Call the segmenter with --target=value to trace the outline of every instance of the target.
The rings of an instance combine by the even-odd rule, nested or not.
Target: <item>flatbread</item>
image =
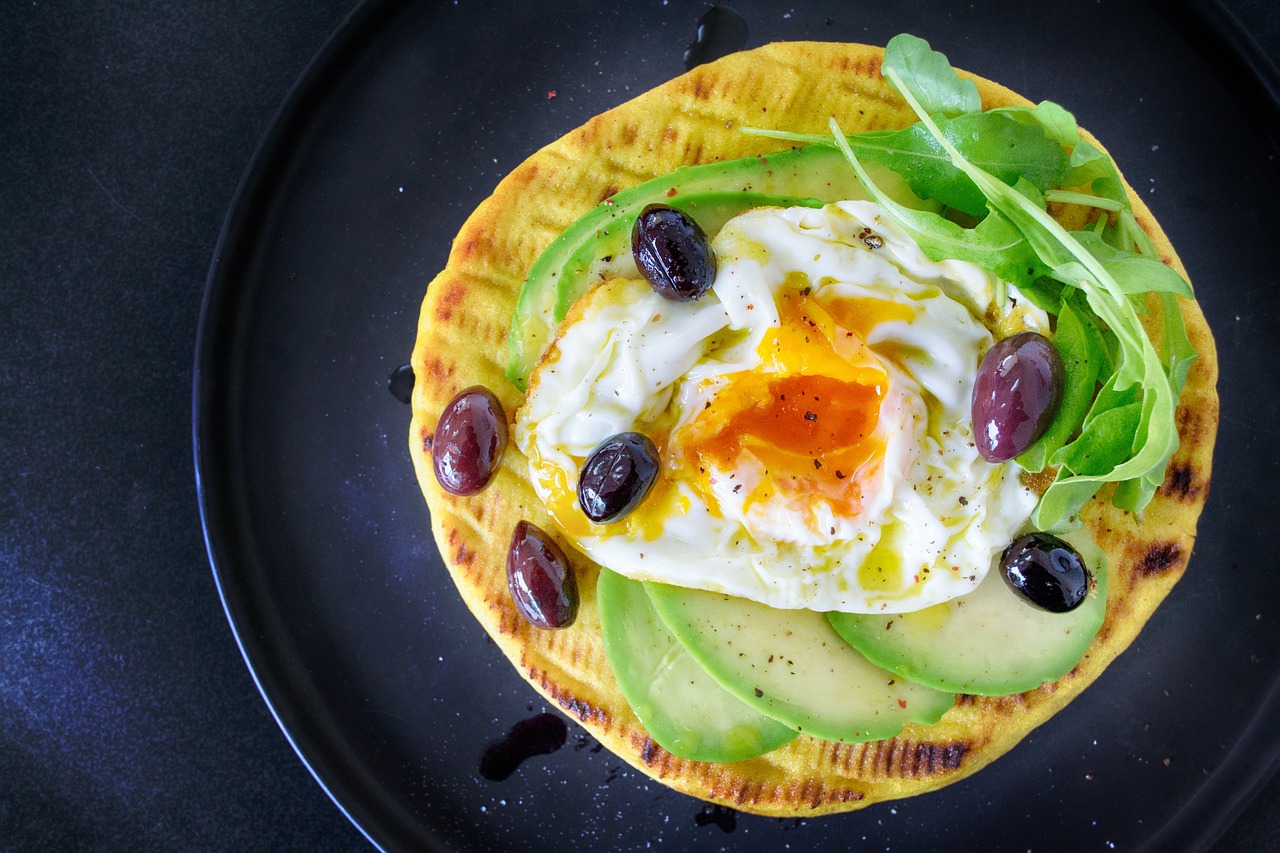
[[[576,623],[554,633],[533,628],[516,613],[506,586],[505,559],[513,528],[522,518],[551,531],[555,527],[530,485],[527,459],[511,445],[491,486],[474,497],[445,495],[432,476],[429,445],[440,411],[456,392],[475,383],[493,389],[512,418],[523,396],[505,377],[507,329],[524,276],[544,247],[582,214],[618,191],[688,164],[767,154],[787,144],[740,133],[744,125],[824,134],[833,114],[847,133],[907,126],[916,116],[880,76],[882,49],[858,44],[777,43],[704,65],[595,118],[534,154],[506,177],[465,223],[452,247],[447,266],[427,288],[412,363],[416,378],[410,448],[441,553],[461,596],[513,665],[543,696],[580,722],[601,743],[643,773],[683,793],[748,812],[778,816],[814,815],[842,811],[935,789],[969,775],[1003,754],[1090,684],[1131,641],[1185,570],[1194,544],[1196,523],[1208,493],[1218,410],[1214,340],[1196,303],[1181,301],[1189,337],[1198,352],[1176,414],[1182,445],[1141,521],[1109,504],[1109,487],[1087,506],[1083,516],[1108,557],[1110,580],[1105,624],[1081,663],[1063,679],[1027,693],[1003,697],[964,697],[934,726],[909,725],[898,737],[864,744],[836,744],[801,735],[783,748],[751,760],[719,765],[680,759],[654,744],[631,712],[605,660],[594,593],[599,569],[569,547],[582,599]],[[1167,264],[1186,276],[1173,248],[1139,197],[1129,188],[1136,217]],[[976,83],[985,108],[1030,103],[996,83],[960,71]]]

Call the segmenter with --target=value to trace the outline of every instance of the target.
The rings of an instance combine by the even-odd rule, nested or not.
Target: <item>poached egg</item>
[[[1037,500],[1012,463],[988,464],[974,446],[969,408],[974,374],[993,337],[987,324],[1048,330],[1046,316],[1015,299],[1003,315],[993,307],[997,283],[989,272],[962,261],[933,262],[871,202],[847,201],[819,208],[758,208],[731,219],[711,241],[719,264],[711,290],[698,302],[668,302],[641,279],[622,275],[600,283],[575,305],[533,376],[515,427],[516,444],[528,458],[535,489],[568,539],[592,560],[626,576],[741,596],[778,608],[855,612],[912,612],[971,592],[1028,518]],[[593,524],[576,504],[577,477],[584,460],[601,441],[627,430],[646,433],[662,457],[658,482],[628,517],[610,524]]]

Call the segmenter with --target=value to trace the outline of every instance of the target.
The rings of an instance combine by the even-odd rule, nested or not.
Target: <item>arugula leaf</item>
[[[1132,300],[1104,265],[1046,212],[1042,204],[1037,204],[1021,183],[1015,190],[966,160],[946,138],[895,69],[886,66],[884,75],[905,98],[951,158],[987,196],[990,209],[1003,215],[1020,232],[1043,264],[1060,280],[1082,291],[1089,307],[1112,332],[1118,345],[1116,370],[1109,383],[1117,393],[1132,389],[1142,397],[1136,408],[1110,407],[1124,410],[1101,421],[1106,409],[1099,410],[1097,401],[1085,423],[1084,432],[1093,420],[1099,423],[1095,436],[1073,451],[1070,444],[1056,454],[1087,467],[1087,472],[1077,472],[1064,463],[1055,480],[1042,496],[1033,516],[1041,529],[1051,528],[1083,505],[1102,483],[1160,476],[1179,443],[1174,415],[1178,396],[1166,368],[1143,328]],[[1130,453],[1113,453],[1119,428],[1132,429]],[[1134,510],[1143,496],[1130,490],[1126,496],[1135,498]],[[1094,186],[1109,179],[1099,178]]]
[[[1137,253],[1154,257],[1158,254],[1150,239],[1138,224],[1128,204],[1119,214],[1119,230],[1123,235],[1123,247],[1127,248],[1130,244]]]
[[[1100,487],[1100,483],[1091,478],[1083,477],[1059,477],[1041,497],[1031,515],[1031,522],[1034,527],[1044,531],[1055,532],[1067,529],[1087,501],[1094,496]]]
[[[1103,233],[1091,230],[1071,232],[1074,239],[1104,265],[1115,260],[1134,255],[1129,252],[1114,245],[1114,237],[1115,229],[1109,229]]]
[[[927,41],[908,34],[900,34],[889,41],[886,47],[881,71],[889,78],[888,70],[896,70],[900,80],[910,81],[913,95],[928,113],[952,116],[981,112],[981,100],[973,80],[960,80],[945,55],[931,49]],[[890,79],[891,85],[899,86]]]
[[[1177,300],[1171,293],[1162,293],[1160,297],[1162,316],[1161,358],[1168,367],[1169,377],[1176,394],[1180,396],[1192,363],[1199,356],[1189,339]]]
[[[1119,202],[1086,193],[1062,190],[1053,190],[1045,194],[1045,200],[1066,203],[1083,205],[1113,212],[1117,212],[1123,209],[1123,205]],[[1096,229],[1100,237],[1102,232],[1106,227],[1105,219],[1100,219]]]
[[[849,141],[832,117],[835,143],[848,161],[869,193],[912,238],[932,260],[950,259],[970,261],[993,271],[1003,280],[1015,283],[1032,280],[1041,267],[1020,233],[1001,214],[989,213],[974,229],[968,229],[934,212],[909,208],[895,201],[874,182],[859,159],[853,152]]]
[[[1131,296],[1151,292],[1175,294],[1190,298],[1194,295],[1189,284],[1173,270],[1156,259],[1140,255],[1127,255],[1105,263],[1104,266],[1115,280],[1122,291]]]
[[[975,113],[937,122],[943,136],[972,162],[1011,186],[1023,177],[1042,191],[1063,181],[1068,169],[1066,153],[1038,127],[1031,127],[996,113]],[[901,130],[879,134],[862,134],[850,140],[851,147],[887,167],[905,176],[915,193],[922,198],[934,198],[946,205],[974,216],[983,216],[987,211],[987,198],[966,174],[954,166],[941,146],[925,126],[918,123]]]
[[[1091,185],[1100,180],[1105,181],[1102,186],[1093,186],[1094,191],[1102,192],[1103,196],[1119,205],[1128,205],[1115,165],[1107,155],[1095,146],[1082,139],[1074,116],[1064,108],[1052,101],[1043,101],[1033,108],[1017,107],[999,108],[993,112],[1003,113],[1017,120],[1036,124],[1043,128],[1048,137],[1070,151],[1069,170],[1062,182],[1061,186],[1076,187]]]
[[[943,134],[967,159],[1010,185],[1023,178],[1042,191],[1058,185],[1069,172],[1068,157],[1063,148],[1037,125],[1020,122],[1001,112],[964,114],[953,119],[940,118],[937,123]],[[868,131],[846,138],[850,148],[863,157],[881,164],[903,176],[915,194],[922,199],[934,199],[949,207],[979,218],[987,212],[987,198],[964,172],[955,167],[946,152],[925,126],[917,123],[900,130]],[[829,135],[807,134],[751,128],[746,130],[749,134],[800,143],[831,146],[834,142]]]
[[[1108,243],[1103,236],[1090,231],[1072,233],[1073,238],[1103,264],[1125,294],[1136,295],[1151,292],[1176,294],[1191,299],[1194,295],[1188,282],[1175,271],[1154,257],[1119,249]]]
[[[1090,185],[1092,191],[1101,197],[1112,200],[1118,203],[1124,208],[1129,208],[1129,202],[1124,187],[1123,182],[1111,165],[1108,173],[1093,179]],[[1103,160],[1110,165],[1110,160],[1103,155]],[[1073,174],[1072,179],[1079,177]]]
[[[1072,113],[1054,102],[1044,100],[1033,108],[1015,107],[1002,108],[1002,110],[1017,115],[1024,115],[1041,126],[1050,137],[1066,148],[1073,149],[1081,142],[1077,123]]]
[[[1031,281],[1018,284],[1018,290],[1020,295],[1036,307],[1048,314],[1055,314],[1063,300],[1064,285],[1060,282],[1047,275],[1043,275]]]
[[[1159,481],[1154,481],[1148,476],[1138,477],[1119,483],[1113,493],[1112,503],[1118,508],[1137,513],[1141,512],[1150,501],[1163,478],[1163,471]]]
[[[1142,419],[1142,401],[1137,400],[1122,406],[1107,408],[1085,424],[1079,437],[1054,458],[1075,474],[1094,476],[1107,474],[1124,462],[1132,451],[1136,434]]]

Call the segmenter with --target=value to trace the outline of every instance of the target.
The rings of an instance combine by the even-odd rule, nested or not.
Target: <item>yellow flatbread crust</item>
[[[970,775],[1004,753],[1083,690],[1132,640],[1187,567],[1198,519],[1209,489],[1212,449],[1217,424],[1216,355],[1210,331],[1196,303],[1183,300],[1182,311],[1197,353],[1176,415],[1182,445],[1141,522],[1109,505],[1109,487],[1085,509],[1085,519],[1108,556],[1111,578],[1105,625],[1081,663],[1063,679],[1024,694],[1002,697],[963,697],[933,726],[910,725],[896,738],[863,744],[836,744],[801,736],[781,749],[754,759],[720,766],[670,756],[650,739],[627,705],[603,655],[595,593],[598,568],[569,548],[581,595],[580,615],[570,628],[555,632],[534,629],[518,616],[506,587],[505,560],[513,528],[523,518],[552,532],[555,526],[533,492],[524,455],[509,446],[493,483],[477,496],[461,498],[442,493],[431,472],[430,443],[439,413],[455,392],[477,383],[494,390],[511,417],[523,396],[504,376],[508,326],[524,276],[544,247],[586,211],[620,190],[682,166],[770,153],[786,144],[742,134],[743,125],[825,134],[830,115],[848,132],[904,127],[916,117],[879,76],[882,49],[859,44],[777,43],[702,66],[595,118],[534,154],[504,179],[463,225],[445,268],[427,288],[412,363],[416,377],[410,448],[440,550],[462,598],[516,668],[542,695],[576,719],[605,746],[643,773],[683,793],[748,812],[778,816],[815,816],[929,791]],[[1130,188],[1136,216],[1167,264],[1186,275],[1177,255],[1147,208]],[[960,71],[977,84],[985,108],[1029,102],[996,83]],[[1055,216],[1069,218],[1074,211],[1054,209]]]

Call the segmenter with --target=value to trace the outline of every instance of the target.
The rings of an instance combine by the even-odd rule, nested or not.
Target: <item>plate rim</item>
[[[283,173],[275,166],[290,161],[297,129],[310,123],[329,95],[330,83],[346,76],[342,57],[361,55],[366,37],[377,33],[413,4],[412,0],[360,0],[294,79],[251,155],[230,202],[216,242],[201,299],[195,344],[191,402],[193,463],[199,514],[209,562],[226,620],[254,684],[283,735],[314,780],[359,833],[379,850],[407,846],[443,850],[451,848],[398,808],[399,817],[390,823],[374,804],[387,798],[351,781],[353,774],[333,771],[326,746],[309,732],[299,732],[282,707],[295,695],[283,683],[276,658],[246,636],[249,607],[225,568],[248,534],[222,518],[214,481],[209,465],[215,443],[208,414],[227,380],[217,377],[216,354],[222,351],[218,338],[234,320],[226,311],[227,294],[234,291],[233,273],[251,266],[259,244],[244,237],[261,217],[253,212],[259,199],[271,196]],[[1280,678],[1278,674],[1236,741],[1208,779],[1163,826],[1143,843],[1142,849],[1161,849],[1176,838],[1183,844],[1194,838],[1196,849],[1206,849],[1221,838],[1280,769],[1280,730],[1266,723],[1280,720]],[[1224,77],[1247,80],[1257,91],[1260,110],[1251,117],[1264,127],[1274,148],[1280,149],[1280,71],[1234,15],[1217,0],[1178,0],[1163,10],[1170,19],[1183,9],[1194,22],[1174,25],[1180,29],[1193,27],[1213,42],[1202,53],[1228,58],[1232,68],[1222,71]]]
[[[386,798],[349,782],[351,773],[335,772],[320,737],[301,728],[285,710],[294,693],[282,684],[287,680],[280,671],[279,651],[269,655],[262,643],[246,638],[251,608],[227,569],[252,535],[222,517],[226,499],[211,482],[227,475],[212,471],[209,459],[216,455],[212,411],[216,402],[227,398],[216,362],[236,318],[227,316],[228,295],[236,291],[235,272],[251,267],[259,243],[244,237],[259,218],[257,200],[271,197],[283,174],[277,167],[290,161],[298,128],[306,126],[319,113],[331,90],[330,83],[345,77],[344,58],[361,55],[366,38],[383,30],[396,16],[412,5],[412,0],[359,0],[293,80],[262,134],[233,193],[214,248],[201,299],[195,343],[191,403],[191,435],[197,503],[208,560],[224,615],[252,681],[277,726],[307,771],[350,824],[376,849],[416,848],[445,851],[449,847],[426,832],[419,822],[396,820],[393,825],[377,813]],[[420,830],[406,835],[387,831],[391,825]]]

